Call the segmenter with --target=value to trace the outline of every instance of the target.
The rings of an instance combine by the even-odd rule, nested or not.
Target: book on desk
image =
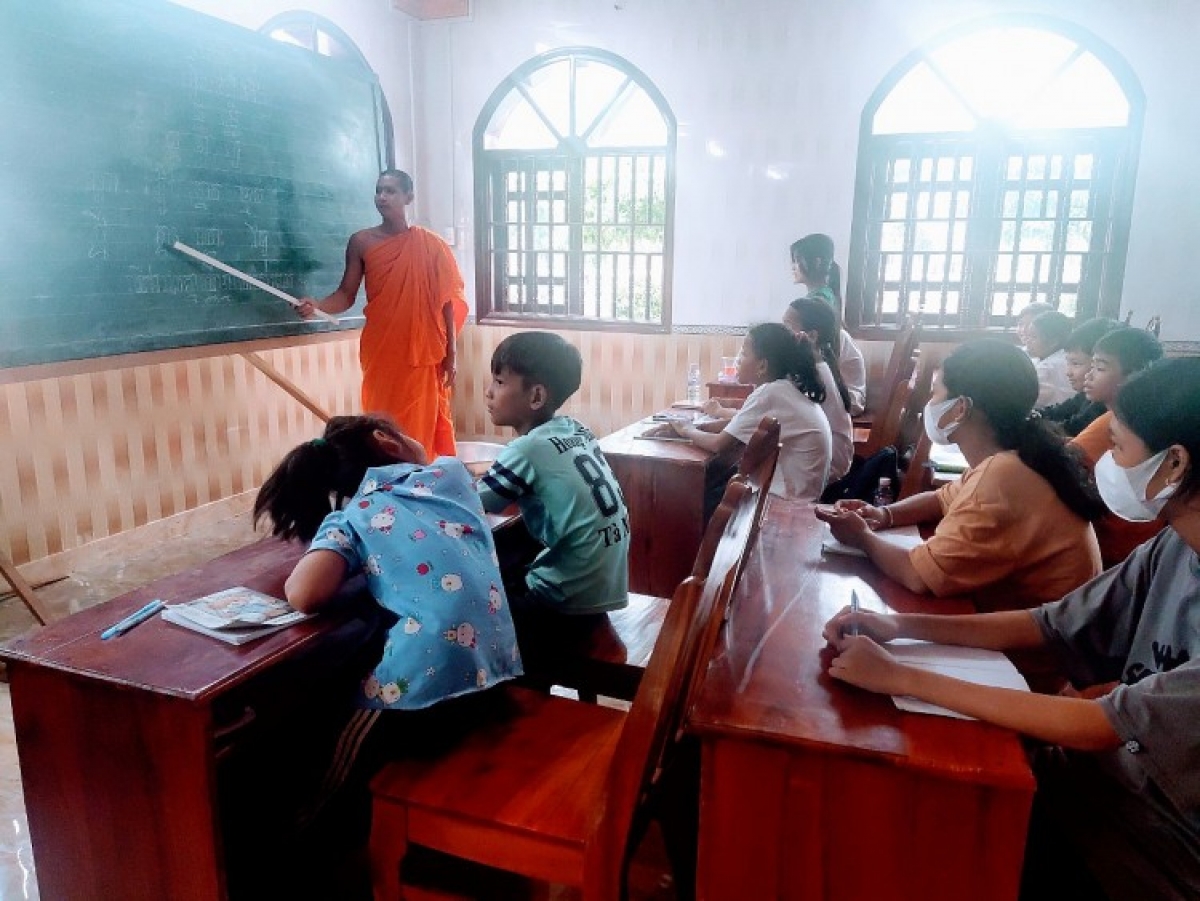
[[[168,605],[161,615],[165,621],[235,645],[247,643],[306,619],[310,616],[295,610],[286,601],[240,586],[223,590],[182,604]]]

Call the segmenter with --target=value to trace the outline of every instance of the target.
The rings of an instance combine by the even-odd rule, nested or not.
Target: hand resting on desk
[[[875,693],[894,695],[907,695],[912,692],[906,687],[906,677],[911,668],[897,661],[890,652],[866,635],[862,634],[841,638],[839,653],[830,662],[829,673],[832,677]]]
[[[880,643],[889,642],[899,637],[899,625],[894,615],[883,614],[862,610],[854,611],[850,606],[846,606],[831,618],[823,628],[822,635],[830,645],[840,650],[844,648],[848,639],[852,638],[853,628],[856,624],[860,635],[869,637]]]
[[[836,506],[816,505],[815,514],[818,519],[828,524],[833,537],[843,544],[856,548],[861,548],[864,534],[881,527],[883,518],[877,509],[858,501],[848,502],[840,500]],[[853,508],[841,506],[848,503],[862,504],[862,507]]]

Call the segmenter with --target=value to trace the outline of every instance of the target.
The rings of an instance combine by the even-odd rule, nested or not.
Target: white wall
[[[960,23],[998,13],[1026,10],[1065,19],[1091,31],[1124,57],[1141,82],[1147,103],[1125,280],[1124,310],[1133,310],[1135,324],[1161,314],[1164,340],[1200,340],[1200,293],[1191,274],[1192,245],[1200,236],[1200,183],[1194,160],[1200,141],[1200,71],[1192,46],[1200,29],[1200,4],[1192,0],[892,0],[751,0],[737,5],[723,0],[474,0],[471,19],[414,23],[383,0],[175,0],[187,6],[255,28],[275,14],[302,4],[346,30],[378,72],[396,121],[398,163],[417,177],[417,220],[445,234],[451,229],[470,292],[473,287],[471,134],[481,106],[502,78],[531,57],[556,46],[591,45],[617,53],[645,72],[665,95],[679,121],[673,318],[677,325],[737,325],[774,316],[793,295],[786,246],[805,232],[826,231],[834,237],[844,263],[850,232],[859,123],[863,107],[880,80],[912,49]],[[709,140],[724,146],[726,156],[716,159],[705,150]],[[787,176],[780,181],[766,176],[768,166]]]
[[[1194,160],[1200,129],[1195,100],[1200,94],[1200,67],[1195,63],[1194,40],[1200,29],[1200,4],[1192,0],[1046,0],[1039,2],[936,0],[753,0],[739,5],[714,0],[475,0],[472,20],[418,24],[416,67],[418,127],[416,166],[429,222],[439,229],[457,226],[459,258],[473,285],[471,135],[479,110],[499,81],[524,61],[550,48],[585,44],[613,51],[644,71],[665,95],[679,122],[674,283],[675,324],[737,324],[773,317],[794,294],[786,246],[807,231],[826,231],[835,238],[842,262],[849,244],[859,123],[863,106],[883,77],[911,50],[959,23],[1002,12],[1027,10],[1066,19],[1089,30],[1121,53],[1143,84],[1147,105],[1125,281],[1124,306],[1141,325],[1154,313],[1162,315],[1165,340],[1200,340],[1200,292],[1192,275],[1193,242],[1200,237],[1200,184]],[[718,160],[705,151],[709,140],[723,145],[727,155]],[[768,165],[787,174],[780,182],[766,177]]]

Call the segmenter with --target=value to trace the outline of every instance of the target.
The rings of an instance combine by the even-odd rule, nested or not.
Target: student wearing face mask
[[[1097,463],[1096,474],[1103,500],[1119,515],[1143,522],[1160,516],[1168,526],[1122,563],[1059,600],[1034,610],[951,617],[840,612],[826,625],[825,636],[838,650],[830,675],[873,692],[912,696],[1022,733],[1045,745],[1034,760],[1038,782],[1026,850],[1021,900],[1081,898],[1115,901],[1181,901],[1200,897],[1200,630],[1196,626],[1200,597],[1200,358],[1165,360],[1132,377],[1113,401],[1112,446]],[[896,637],[1005,651],[1041,649],[1052,652],[1060,670],[1078,690],[1115,681],[1116,688],[1095,699],[1038,694],[977,686],[898,663],[885,648]]]
[[[817,511],[839,541],[861,549],[882,571],[911,590],[941,596],[970,593],[979,610],[1026,608],[1061,596],[1101,572],[1100,554],[1090,522],[1105,510],[1078,458],[1033,410],[1039,385],[1032,361],[1016,346],[993,338],[963,344],[944,361],[923,416],[925,428],[934,443],[956,443],[971,466],[958,482],[879,508],[851,499]],[[910,551],[884,540],[875,532],[900,525],[937,524],[932,538]]]

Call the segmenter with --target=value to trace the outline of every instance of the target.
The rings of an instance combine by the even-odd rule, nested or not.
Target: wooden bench
[[[641,836],[656,781],[673,756],[695,675],[713,653],[717,632],[713,622],[727,604],[748,552],[760,498],[740,475],[731,482],[707,530],[700,555],[705,574],[686,578],[675,592],[637,694],[628,713],[518,688],[504,688],[511,709],[502,720],[485,725],[452,750],[436,759],[397,761],[385,767],[372,782],[373,805],[370,856],[374,894],[379,901],[403,897],[402,864],[411,844],[544,881],[581,888],[584,901],[615,901],[623,897],[627,863]]]
[[[595,700],[598,695],[628,700],[634,697],[667,613],[671,599],[648,594],[630,593],[627,607],[609,613],[607,626],[592,633],[584,644],[567,656],[553,674],[554,683],[578,690],[582,699]],[[778,457],[780,444],[780,424],[772,417],[764,417],[742,453],[738,473],[756,494],[757,505],[754,522],[759,523]],[[706,567],[703,546],[692,567],[692,575],[700,576]]]

